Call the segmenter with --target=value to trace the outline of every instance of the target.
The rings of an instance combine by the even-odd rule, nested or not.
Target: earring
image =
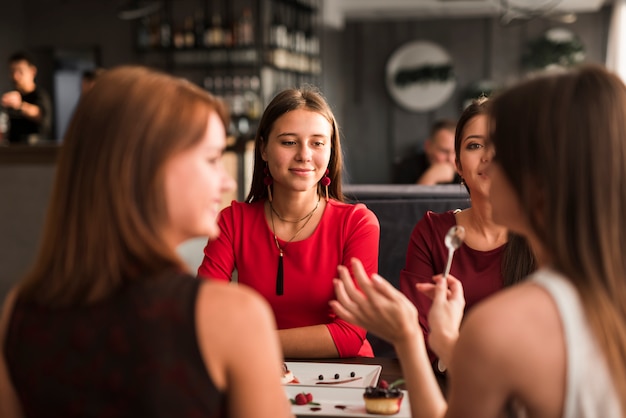
[[[263,171],[264,171],[265,176],[263,180],[265,185],[267,186],[268,196],[269,201],[272,202],[273,198],[272,197],[271,185],[273,184],[273,178],[272,178],[266,161],[266,165]]]
[[[328,187],[331,183],[331,179],[328,177],[329,171],[330,170],[326,169],[324,177],[321,179],[321,183],[325,188],[325,198],[328,203],[329,198]]]

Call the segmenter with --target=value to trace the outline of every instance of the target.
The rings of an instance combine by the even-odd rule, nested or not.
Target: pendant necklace
[[[286,220],[275,211],[271,201],[269,201],[270,209],[271,209],[270,214],[272,229],[274,241],[279,252],[278,265],[276,281],[276,295],[283,295],[284,290],[283,261],[284,252],[286,248],[299,234],[306,226],[319,206],[320,200],[318,196],[318,201],[313,209],[303,217],[298,220]],[[280,246],[275,230],[274,219],[274,212],[283,222],[293,223],[297,223],[304,221],[303,225],[299,228],[291,238],[285,243],[283,247]]]

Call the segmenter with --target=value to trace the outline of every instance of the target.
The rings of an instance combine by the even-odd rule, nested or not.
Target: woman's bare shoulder
[[[486,390],[493,386],[502,391],[503,397],[517,396],[531,409],[559,413],[562,401],[566,367],[565,344],[559,313],[553,300],[543,288],[531,282],[527,282],[498,292],[477,305],[470,311],[462,324],[458,342],[454,351],[452,367],[461,370],[463,374],[471,376],[480,376]]]
[[[225,282],[208,280],[203,282],[200,287],[198,294],[198,303],[199,313],[213,316],[217,315],[221,317],[228,312],[228,316],[223,319],[235,321],[239,319],[246,319],[250,321],[256,321],[260,319],[267,319],[267,315],[271,317],[271,310],[268,303],[257,293],[245,285]],[[251,315],[260,315],[260,318],[251,318]]]

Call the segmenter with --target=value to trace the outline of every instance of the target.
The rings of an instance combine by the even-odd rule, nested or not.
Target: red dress
[[[437,214],[429,210],[415,227],[411,235],[408,247],[405,266],[400,275],[400,289],[414,304],[419,312],[419,321],[426,339],[429,332],[428,315],[431,304],[431,300],[416,289],[415,284],[419,282],[432,283],[432,276],[443,273],[448,258],[448,250],[444,243],[444,238],[450,227],[457,225],[453,210]],[[489,251],[479,251],[463,245],[455,252],[450,273],[462,282],[466,301],[465,311],[471,309],[475,304],[503,287],[503,279],[501,270],[502,258],[506,244]]]
[[[288,243],[278,240],[284,251],[283,263],[284,291],[282,295],[276,295],[276,283],[279,253],[275,243],[273,233],[265,218],[263,201],[244,203],[233,201],[231,205],[222,211],[219,221],[221,232],[217,240],[209,241],[204,251],[205,257],[198,271],[199,276],[228,281],[236,268],[238,281],[251,287],[265,297],[273,309],[278,329],[285,329],[323,324],[327,325],[340,357],[373,356],[371,348],[365,337],[365,330],[336,317],[328,303],[335,295],[332,280],[337,276],[337,265],[348,265],[352,256],[360,259],[369,275],[378,271],[378,251],[380,230],[378,220],[374,214],[362,204],[348,204],[330,200],[316,229],[311,236],[303,240]]]

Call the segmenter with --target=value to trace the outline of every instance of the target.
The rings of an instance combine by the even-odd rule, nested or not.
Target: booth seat
[[[381,232],[379,254],[379,274],[399,289],[399,273],[404,266],[409,239],[414,227],[427,211],[442,212],[455,209],[463,209],[470,206],[469,195],[462,185],[441,185],[433,186],[411,185],[345,185],[343,191],[349,201],[363,203],[376,214],[380,223]],[[373,335],[368,334],[368,338],[373,347],[376,356],[385,357],[395,357],[395,352],[391,346]]]

